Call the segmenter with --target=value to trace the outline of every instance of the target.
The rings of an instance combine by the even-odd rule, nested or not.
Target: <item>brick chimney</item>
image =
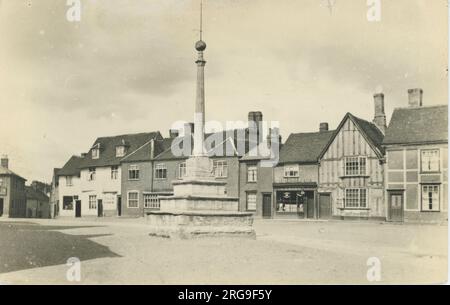
[[[179,131],[176,129],[170,129],[169,132],[170,138],[175,138],[179,136]]]
[[[422,106],[423,94],[423,90],[419,88],[415,88],[413,89],[409,89],[408,92],[408,101],[409,107],[420,107]]]
[[[7,170],[9,167],[9,160],[7,155],[2,155],[0,163],[2,167],[6,168]]]
[[[386,117],[384,107],[384,94],[382,93],[376,93],[378,94],[374,94],[374,118],[373,122],[384,135],[387,127]]]
[[[278,143],[279,147],[281,145],[282,137],[279,131],[279,128],[277,127],[273,127],[275,128],[269,128],[269,130],[268,134],[266,138],[267,144],[268,142],[268,147],[271,148],[272,144],[272,137],[274,134],[278,134]]]
[[[320,132],[324,132],[329,130],[329,124],[326,122],[321,122],[319,126],[319,130]]]
[[[194,124],[193,122],[189,122],[184,124],[184,131],[183,129],[184,134],[182,135],[186,136],[188,133],[189,130],[191,134],[192,137],[194,134]]]
[[[252,129],[255,128],[256,129],[257,139],[257,143],[258,143],[262,142],[263,138],[262,140],[263,133],[262,131],[263,125],[262,127],[263,116],[262,112],[258,111],[252,111],[248,113],[248,117],[249,129],[252,128]]]

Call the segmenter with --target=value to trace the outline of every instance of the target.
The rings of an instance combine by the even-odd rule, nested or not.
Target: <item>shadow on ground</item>
[[[68,235],[54,230],[60,230],[80,228],[87,228],[93,226],[44,226],[33,223],[25,222],[2,222],[0,225],[0,273],[4,273],[21,270],[62,264],[66,264],[68,258],[73,257],[77,257],[82,261],[99,258],[112,257],[121,257],[112,251],[107,247],[99,244],[89,239],[96,237],[104,236],[106,235]]]

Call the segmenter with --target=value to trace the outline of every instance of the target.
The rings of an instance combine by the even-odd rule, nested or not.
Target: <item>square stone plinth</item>
[[[147,221],[149,225],[150,236],[180,239],[186,239],[210,237],[222,237],[257,238],[253,226],[253,216],[251,213],[237,212],[216,212],[206,211],[186,212],[182,211],[178,212],[167,212],[156,211],[147,213]]]

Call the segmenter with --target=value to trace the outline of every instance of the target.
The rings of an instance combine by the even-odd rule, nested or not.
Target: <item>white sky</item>
[[[9,154],[11,169],[30,180],[36,179],[50,181],[53,167],[62,167],[71,155],[87,151],[97,137],[118,134],[159,130],[167,137],[172,121],[193,119],[196,73],[194,44],[198,38],[199,0],[82,0],[81,23],[71,23],[66,20],[66,0],[0,0],[0,154]],[[207,120],[246,120],[248,111],[261,110],[265,119],[279,121],[284,140],[292,132],[318,131],[319,122],[326,121],[334,129],[345,113],[349,112],[369,120],[373,118],[373,93],[381,90],[385,93],[386,111],[389,119],[393,108],[407,105],[407,89],[417,87],[424,88],[424,105],[447,103],[447,0],[382,0],[381,22],[368,22],[366,0],[336,0],[332,12],[325,6],[328,0],[205,0],[204,39],[208,46],[206,50],[206,96]]]

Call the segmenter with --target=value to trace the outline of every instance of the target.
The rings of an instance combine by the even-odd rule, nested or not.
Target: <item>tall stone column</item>
[[[204,75],[204,69],[206,62],[203,58],[203,52],[206,48],[206,44],[201,40],[196,43],[196,48],[198,52],[198,58],[196,62],[197,66],[197,85],[196,100],[194,118],[194,139],[193,156],[205,156],[206,154],[204,145],[205,111],[205,98]]]

